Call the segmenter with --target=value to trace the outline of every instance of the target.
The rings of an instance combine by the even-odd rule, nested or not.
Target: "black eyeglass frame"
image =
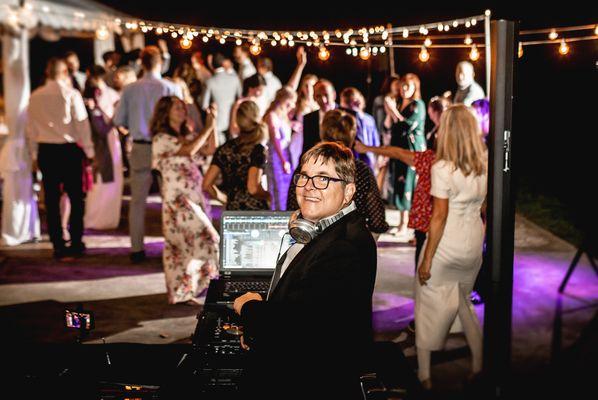
[[[308,183],[311,179],[313,187],[320,190],[324,190],[328,188],[330,182],[347,182],[346,180],[338,178],[331,177],[324,175],[319,175],[311,176],[301,173],[294,174],[292,179],[293,183],[296,187],[306,187]],[[326,178],[326,183],[325,187],[317,187],[315,178]],[[298,185],[297,181],[302,177],[308,178],[307,179],[304,185]]]

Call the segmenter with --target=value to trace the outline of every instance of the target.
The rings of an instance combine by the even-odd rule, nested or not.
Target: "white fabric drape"
[[[38,211],[32,185],[31,162],[25,139],[25,130],[26,109],[30,93],[29,70],[29,39],[28,30],[24,29],[13,35],[5,33],[2,38],[2,48],[4,68],[4,92],[6,119],[9,135],[0,153],[0,171],[3,181],[2,234],[2,243],[6,245],[16,245],[40,237],[40,229]]]

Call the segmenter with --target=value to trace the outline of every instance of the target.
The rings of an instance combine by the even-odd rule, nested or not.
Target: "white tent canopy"
[[[101,62],[101,55],[106,51],[114,49],[114,33],[121,33],[119,19],[128,16],[91,0],[55,0],[51,1],[31,0],[0,0],[0,31],[2,35],[2,56],[5,114],[5,120],[8,130],[8,136],[0,152],[0,173],[4,181],[3,192],[2,240],[5,244],[14,245],[39,237],[39,220],[37,216],[37,207],[33,197],[31,177],[31,162],[25,141],[25,116],[30,94],[29,59],[29,38],[38,34],[46,40],[57,40],[62,36],[76,36],[94,38],[95,62]]]

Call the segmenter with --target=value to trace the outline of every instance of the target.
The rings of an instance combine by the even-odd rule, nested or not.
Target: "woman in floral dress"
[[[202,304],[198,298],[208,286],[210,280],[217,275],[219,237],[205,211],[206,203],[201,190],[202,178],[197,162],[200,153],[213,152],[215,132],[215,111],[211,110],[208,114],[204,128],[197,136],[190,132],[186,125],[187,113],[185,104],[176,97],[171,96],[160,99],[155,108],[151,123],[151,131],[153,135],[152,152],[152,160],[153,168],[158,170],[162,177],[161,191],[163,200],[162,211],[164,242],[163,261],[169,303]]]

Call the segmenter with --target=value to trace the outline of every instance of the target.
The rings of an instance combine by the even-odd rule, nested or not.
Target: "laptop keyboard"
[[[268,281],[231,281],[225,283],[224,292],[231,294],[239,293],[254,292],[267,292],[269,288],[270,282]]]

